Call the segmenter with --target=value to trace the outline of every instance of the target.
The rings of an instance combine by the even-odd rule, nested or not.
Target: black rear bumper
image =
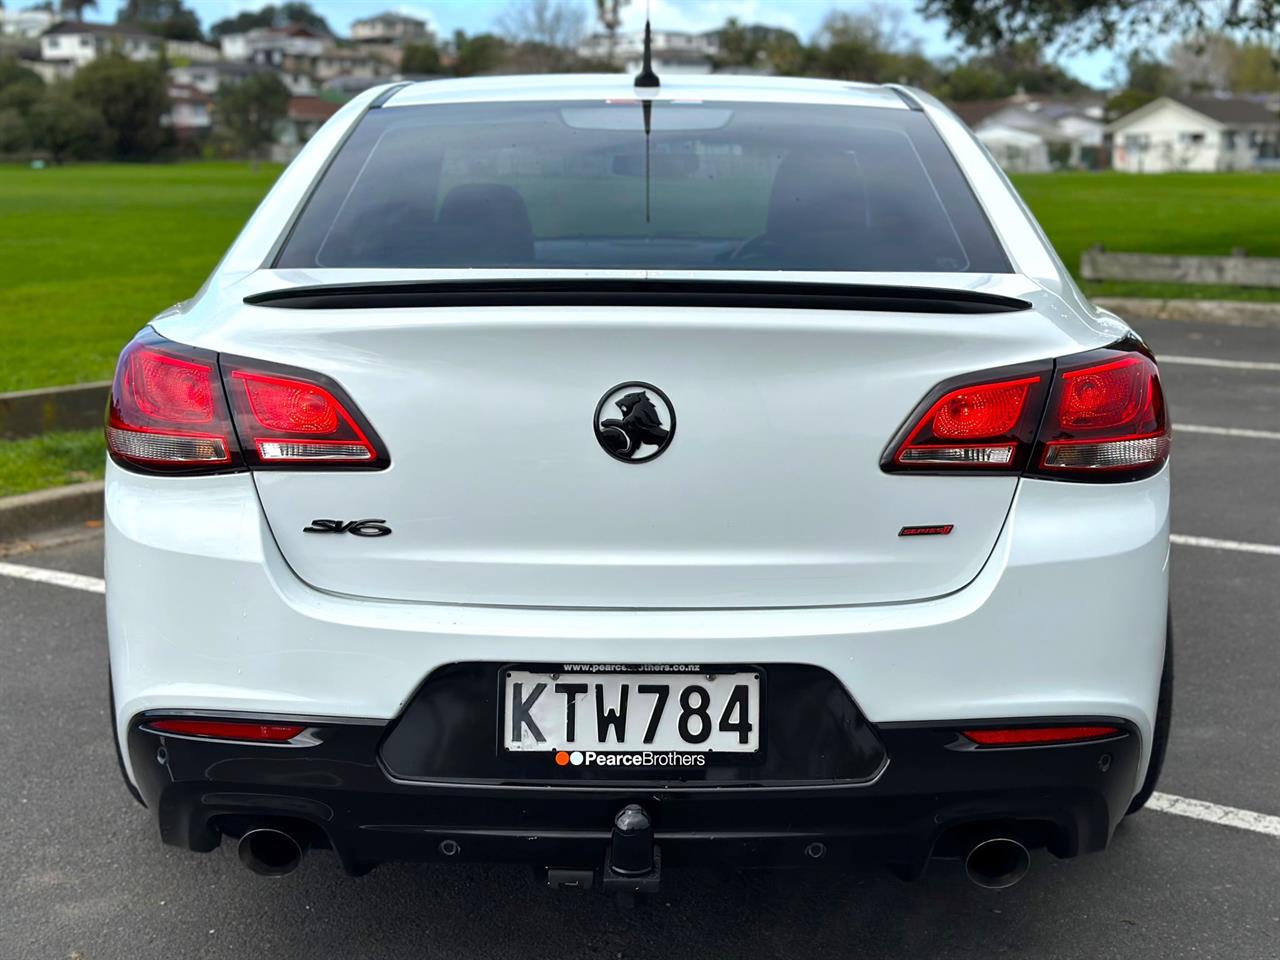
[[[649,814],[664,866],[712,860],[754,866],[793,866],[821,860],[888,864],[907,876],[920,873],[930,856],[959,855],[973,837],[994,830],[1064,858],[1103,849],[1131,800],[1142,751],[1133,726],[1113,718],[1052,718],[1052,722],[1107,723],[1123,731],[1106,739],[1066,745],[980,749],[958,734],[979,722],[869,725],[845,694],[827,696],[802,667],[792,679],[807,683],[807,707],[778,697],[787,685],[786,668],[769,667],[772,698],[798,711],[813,709],[818,729],[775,723],[756,775],[725,770],[699,781],[615,780],[588,782],[542,758],[548,774],[531,781],[527,757],[506,775],[493,741],[494,716],[480,691],[467,702],[465,677],[452,676],[459,698],[452,701],[426,683],[415,698],[416,712],[435,732],[414,728],[414,704],[394,723],[312,719],[306,746],[268,746],[170,736],[147,730],[148,714],[136,717],[130,727],[128,749],[138,788],[157,818],[165,843],[205,851],[255,825],[278,825],[304,834],[313,845],[332,847],[345,871],[358,874],[378,862],[412,860],[523,862],[547,867],[598,869],[604,861],[614,817],[627,803],[639,803]],[[403,756],[405,733],[431,750],[433,774],[452,764],[457,775],[409,779],[387,759]],[[493,665],[480,665],[475,681],[491,676]],[[827,735],[842,730],[843,747]]]

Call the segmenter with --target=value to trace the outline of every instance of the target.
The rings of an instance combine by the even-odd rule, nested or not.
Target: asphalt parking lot
[[[316,853],[286,880],[264,880],[242,870],[229,846],[208,856],[162,847],[150,817],[129,798],[120,782],[108,734],[103,602],[92,581],[44,582],[0,573],[0,824],[0,960],[231,958],[582,957],[793,957],[1280,958],[1280,559],[1280,329],[1165,322],[1138,325],[1158,352],[1175,423],[1173,605],[1178,655],[1175,726],[1161,792],[1205,804],[1165,803],[1200,817],[1150,809],[1122,824],[1108,853],[1064,863],[1038,853],[1028,879],[1008,891],[990,892],[969,885],[956,864],[939,864],[922,881],[907,885],[877,872],[737,873],[709,868],[673,874],[660,897],[624,912],[602,896],[548,892],[522,867],[389,865],[357,880],[340,876],[329,853]],[[102,576],[101,540],[92,535],[77,542],[1,558],[6,563],[97,578]]]

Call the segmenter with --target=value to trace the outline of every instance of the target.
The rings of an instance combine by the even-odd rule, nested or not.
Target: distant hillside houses
[[[254,29],[221,37],[217,46],[194,41],[165,40],[132,25],[63,20],[48,11],[14,11],[0,8],[0,36],[20,48],[20,62],[49,82],[71,78],[82,66],[113,53],[138,61],[159,61],[166,65],[171,110],[163,121],[181,142],[200,143],[215,129],[217,91],[257,73],[270,72],[279,76],[292,95],[287,119],[281,123],[277,159],[288,159],[346,99],[374,85],[397,78],[403,45],[431,39],[430,26],[423,20],[390,11],[355,21],[350,40],[341,40],[299,24]]]

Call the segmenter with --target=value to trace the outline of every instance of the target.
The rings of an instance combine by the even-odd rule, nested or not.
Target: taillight
[[[943,382],[920,404],[886,450],[880,466],[888,472],[949,473],[1025,473],[1042,478],[1095,481],[1137,480],[1155,474],[1168,459],[1170,443],[1168,422],[1156,364],[1136,343],[1124,342],[1117,346],[1040,364],[988,371]]]
[[[117,367],[106,428],[107,447],[116,462],[136,470],[158,473],[211,473],[245,469],[385,469],[390,459],[375,432],[339,385],[321,374],[212,352],[171,342],[147,329],[124,349]]]
[[[231,405],[246,464],[256,467],[296,467],[383,469],[388,461],[373,430],[337,384],[316,373],[224,356],[221,361]]]
[[[1142,352],[1105,349],[1061,361],[1040,435],[1040,440],[1030,473],[1042,477],[1083,480],[1134,480],[1155,474],[1169,458],[1170,440],[1168,420],[1156,364]]]
[[[106,427],[106,440],[109,453],[116,462],[148,472],[209,472],[239,468],[239,455],[218,372],[216,354],[174,344],[148,332],[131,342],[121,355],[113,383]]]
[[[938,386],[917,408],[887,450],[881,466],[887,471],[946,472],[1017,472],[1028,464],[1052,366],[1047,363],[1003,369],[948,381]]]

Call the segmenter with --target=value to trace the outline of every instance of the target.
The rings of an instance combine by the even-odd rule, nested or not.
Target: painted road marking
[[[1280,556],[1280,546],[1273,545],[1177,534],[1170,534],[1170,540],[1175,544],[1241,552]]]
[[[37,582],[60,586],[101,594],[105,593],[105,583],[103,579],[44,568],[0,562],[0,575]]]
[[[1156,792],[1149,799],[1145,808],[1165,813],[1186,817],[1220,825],[1238,828],[1274,837],[1280,838],[1280,817],[1173,795]]]
[[[1203,821],[1219,825],[1233,827],[1280,838],[1280,817],[1158,792],[1152,795],[1147,804],[1148,809]],[[99,578],[36,567],[0,562],[0,575],[102,594],[105,589],[105,581]],[[1196,545],[1218,546],[1230,543],[1224,549],[1248,549],[1252,552],[1274,552],[1280,556],[1280,548],[1257,544],[1237,544],[1233,541],[1218,541],[1173,535],[1174,542],[1192,542]]]
[[[1280,362],[1258,361],[1243,361],[1198,357],[1161,355],[1157,359],[1159,364],[1182,364],[1231,369],[1272,371],[1280,372]]]
[[[1175,432],[1199,433],[1253,439],[1280,440],[1280,432],[1248,429],[1177,423],[1173,426]]]

